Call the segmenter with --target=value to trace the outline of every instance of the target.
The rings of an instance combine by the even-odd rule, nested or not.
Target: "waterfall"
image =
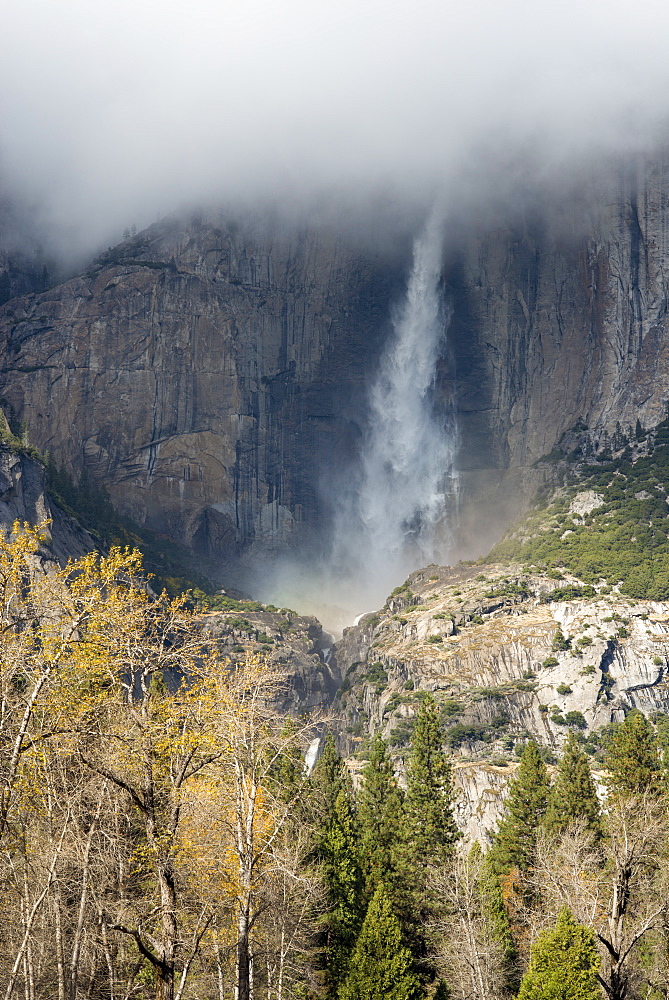
[[[404,295],[391,314],[392,331],[368,388],[366,427],[356,461],[350,468],[330,468],[324,490],[332,509],[332,544],[326,556],[281,561],[272,572],[265,571],[256,589],[262,599],[284,603],[315,614],[336,631],[349,624],[357,613],[379,607],[391,589],[403,581],[409,571],[432,562],[444,561],[449,552],[449,513],[458,494],[454,462],[457,440],[455,422],[442,398],[435,407],[435,377],[439,360],[445,356],[449,310],[444,306],[441,281],[443,223],[441,213],[434,211],[414,244],[412,264]]]
[[[321,737],[316,737],[310,742],[305,755],[304,768],[304,774],[309,777],[315,765],[317,759],[321,741]]]
[[[344,575],[351,574],[364,590],[377,597],[390,582],[400,583],[408,570],[445,556],[445,518],[449,499],[455,494],[454,460],[456,441],[454,423],[448,416],[435,414],[433,390],[437,363],[443,352],[449,316],[441,295],[442,225],[440,213],[434,211],[414,245],[412,265],[404,298],[392,313],[393,331],[370,389],[368,428],[364,439],[357,482],[348,491],[336,521],[335,564]]]

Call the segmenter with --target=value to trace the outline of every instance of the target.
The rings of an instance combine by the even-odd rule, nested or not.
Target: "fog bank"
[[[543,3],[485,0],[383,0],[320,2],[251,0],[138,3],[122,0],[107,6],[76,0],[28,0],[5,7],[0,52],[1,129],[0,138],[0,191],[24,203],[47,238],[72,251],[118,241],[126,225],[144,226],[180,204],[207,201],[257,204],[259,199],[307,205],[332,199],[351,204],[381,190],[393,198],[429,202],[437,191],[454,201],[484,199],[491,189],[522,187],[528,173],[549,183],[585,159],[642,148],[662,134],[669,107],[669,8],[658,3],[594,2],[584,6],[573,0]]]

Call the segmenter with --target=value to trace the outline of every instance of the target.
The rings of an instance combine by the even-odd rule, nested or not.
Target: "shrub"
[[[571,640],[565,637],[561,630],[557,630],[554,635],[552,645],[552,651],[563,651],[568,650],[571,646]]]
[[[508,718],[504,716],[497,716],[488,723],[456,723],[447,730],[445,736],[445,744],[453,750],[466,742],[492,742],[496,739],[497,735],[508,723]]]
[[[429,635],[426,642],[430,643],[441,643],[443,640],[442,636],[437,634]]]
[[[440,712],[444,717],[452,717],[461,714],[464,709],[461,703],[451,699],[447,699],[439,704]]]
[[[391,714],[401,704],[402,700],[401,695],[395,692],[391,697],[386,705],[384,709],[384,714]]]
[[[579,711],[574,710],[566,713],[565,719],[568,726],[580,729],[587,729],[587,723],[583,714]]]
[[[542,596],[541,601],[543,603],[560,602],[574,600],[586,597],[594,597],[596,594],[594,587],[589,585],[584,586],[570,585],[556,588],[548,594]]]
[[[560,683],[557,687],[556,690],[559,695],[564,696],[568,695],[572,693],[572,689],[569,685],[564,683]]]
[[[382,692],[388,680],[388,675],[382,663],[377,661],[370,665],[362,679],[363,680],[373,685],[377,694]]]
[[[544,660],[541,667],[547,668],[551,668],[558,665],[559,662],[557,658],[553,656],[550,656]]]

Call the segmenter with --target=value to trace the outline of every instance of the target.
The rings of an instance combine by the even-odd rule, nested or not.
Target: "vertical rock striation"
[[[86,467],[124,513],[210,556],[233,555],[245,548],[273,551],[294,542],[296,534],[319,527],[318,471],[324,456],[335,463],[350,451],[363,393],[361,385],[383,338],[395,272],[388,260],[348,245],[330,231],[300,232],[278,225],[203,224],[196,219],[185,225],[170,222],[156,225],[98,258],[84,274],[41,294],[11,300],[1,312],[1,393],[14,418],[28,423],[32,442],[76,474]]]
[[[455,305],[450,334],[456,361],[457,396],[464,438],[470,445],[462,459],[473,467],[503,468],[528,465],[550,452],[579,419],[597,444],[615,432],[616,424],[632,430],[638,417],[650,427],[664,418],[669,397],[669,321],[667,317],[669,277],[669,156],[666,152],[610,177],[598,178],[592,192],[582,191],[577,203],[551,207],[514,227],[467,234],[451,258],[448,280]]]
[[[77,474],[86,467],[124,513],[212,558],[278,552],[321,533],[330,517],[323,469],[334,487],[363,438],[368,392],[388,330],[391,306],[401,295],[408,264],[407,246],[374,250],[326,226],[302,230],[274,221],[233,223],[220,217],[215,220],[159,223],[99,257],[84,274],[47,291],[11,299],[0,311],[0,393],[13,418],[27,423],[33,443]],[[473,510],[477,552],[482,552],[544,476],[534,463],[556,447],[603,446],[621,429],[654,425],[664,416],[669,392],[669,152],[590,183],[561,203],[515,213],[515,225],[449,227],[444,291],[452,310],[448,349],[438,364],[437,390],[458,406],[464,493],[484,498]]]

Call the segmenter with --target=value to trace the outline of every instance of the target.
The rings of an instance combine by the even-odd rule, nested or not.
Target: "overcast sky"
[[[497,177],[505,181],[531,153],[531,170],[556,175],[585,156],[604,155],[644,143],[661,134],[669,111],[669,3],[644,0],[401,0],[189,0],[154,3],[138,0],[3,0],[0,24],[0,189],[39,205],[43,224],[85,244],[119,239],[126,224],[144,225],[184,201],[249,197],[306,198],[326,191],[337,197],[386,189],[410,199],[439,188],[445,198],[457,198],[464,177]]]

